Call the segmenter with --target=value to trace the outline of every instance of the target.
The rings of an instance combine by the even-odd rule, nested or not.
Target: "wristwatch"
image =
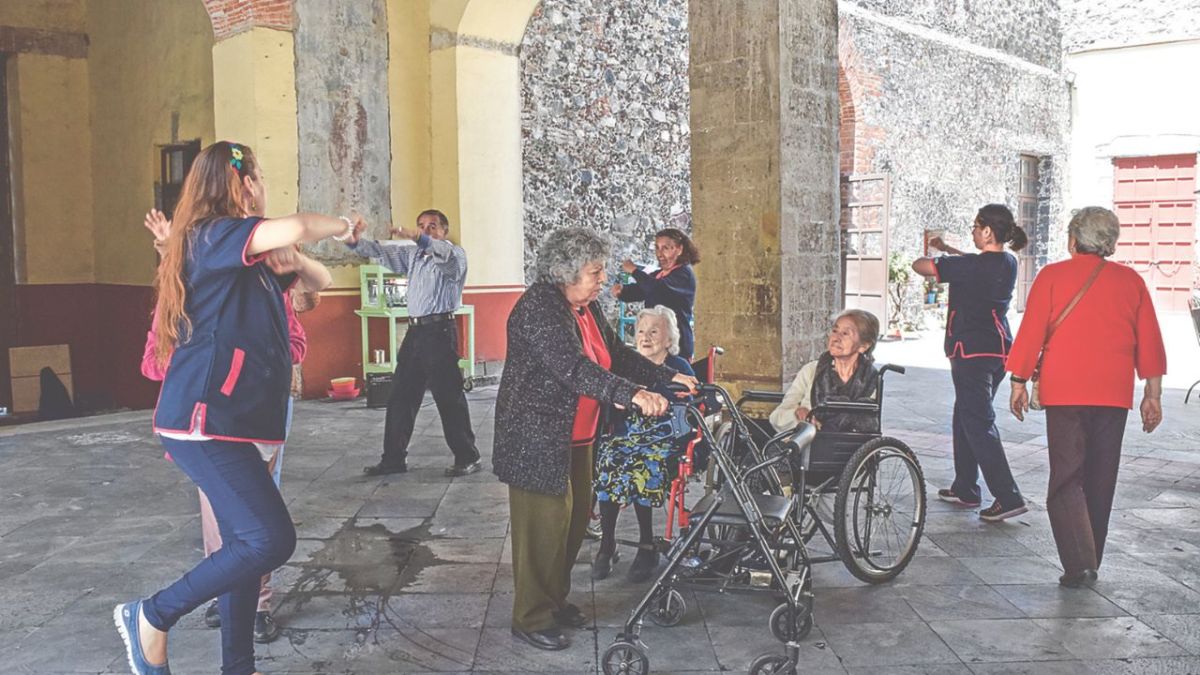
[[[1028,381],[1027,378],[1021,378],[1014,374],[1010,375],[1010,382],[1018,384],[1024,384]]]

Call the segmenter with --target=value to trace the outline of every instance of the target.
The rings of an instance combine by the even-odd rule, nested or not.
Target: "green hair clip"
[[[230,143],[230,150],[231,154],[230,165],[240,173],[243,169],[243,162],[244,156],[242,150],[238,145]]]

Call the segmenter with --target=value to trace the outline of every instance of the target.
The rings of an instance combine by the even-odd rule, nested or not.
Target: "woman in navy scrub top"
[[[949,284],[949,302],[945,346],[956,394],[953,416],[953,447],[956,478],[950,487],[938,490],[939,499],[967,507],[978,507],[982,503],[978,477],[980,471],[994,499],[992,505],[978,513],[983,521],[998,522],[1026,512],[1027,507],[1012,475],[995,422],[993,399],[1005,373],[1005,363],[1013,338],[1006,317],[1017,275],[1017,260],[1003,249],[1006,243],[1015,252],[1027,245],[1027,235],[1015,222],[1010,210],[1001,204],[989,204],[979,210],[972,229],[973,242],[979,253],[965,254],[947,245],[939,238],[931,239],[929,246],[952,255],[919,259],[912,264],[916,272]]]
[[[252,638],[260,577],[288,560],[295,546],[295,528],[261,453],[284,440],[291,365],[283,292],[295,284],[307,291],[321,290],[331,281],[327,269],[297,252],[296,243],[348,235],[356,224],[350,220],[305,213],[266,221],[263,175],[248,146],[221,141],[202,150],[186,177],[156,280],[156,353],[161,364],[171,357],[154,416],[154,427],[175,463],[209,497],[225,545],[166,588],[145,599],[116,606],[113,617],[127,648],[128,663],[135,674],[167,674],[167,632],[183,615],[218,597],[222,638],[222,674],[249,675],[256,672]]]

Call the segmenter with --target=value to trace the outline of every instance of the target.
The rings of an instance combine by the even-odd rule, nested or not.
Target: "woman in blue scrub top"
[[[256,672],[252,637],[260,577],[288,560],[295,546],[295,529],[259,449],[284,442],[291,365],[283,292],[293,285],[309,291],[321,290],[332,281],[326,268],[300,254],[295,244],[350,235],[356,222],[309,213],[265,220],[266,192],[261,170],[248,146],[222,141],[206,147],[195,160],[185,180],[157,277],[156,355],[161,363],[171,358],[154,415],[154,427],[174,461],[210,499],[224,545],[174,583],[148,598],[116,606],[113,617],[126,646],[130,667],[135,674],[167,674],[167,632],[184,614],[217,597],[221,618],[223,675],[250,675]]]
[[[994,499],[992,504],[978,513],[982,521],[997,522],[1025,513],[1027,508],[1008,464],[995,420],[993,398],[1005,375],[1005,362],[1012,343],[1012,334],[1006,318],[1017,276],[1017,260],[1003,249],[1006,243],[1014,252],[1022,249],[1028,242],[1026,233],[1016,223],[1010,210],[1005,205],[989,204],[979,209],[973,225],[972,240],[979,253],[964,254],[934,237],[929,246],[952,255],[920,259],[913,263],[913,269],[918,273],[949,285],[948,317],[944,347],[950,362],[955,394],[953,417],[953,445],[955,479],[951,486],[939,490],[938,498],[961,506],[976,507],[982,505],[978,477],[981,472]]]

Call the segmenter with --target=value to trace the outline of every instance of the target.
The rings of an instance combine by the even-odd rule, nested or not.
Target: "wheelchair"
[[[689,404],[673,404],[671,413],[681,439],[690,434],[712,447],[712,475],[707,492],[685,515],[686,526],[670,541],[666,566],[632,611],[613,643],[602,653],[602,672],[641,675],[649,672],[648,650],[639,637],[644,618],[660,626],[678,625],[687,610],[681,590],[766,593],[781,600],[767,620],[771,633],[786,645],[785,654],[765,653],[752,662],[750,673],[795,673],[798,665],[799,643],[813,628],[812,564],[841,560],[858,579],[877,584],[896,577],[914,556],[924,525],[926,507],[923,475],[915,455],[903,442],[877,434],[818,432],[812,424],[802,423],[792,430],[778,434],[744,414],[747,403],[779,401],[782,393],[748,392],[735,405],[723,387],[705,383],[700,394],[719,403],[729,420],[714,432],[701,409]],[[820,407],[815,415],[838,412],[882,416],[882,373],[904,371],[896,366],[883,367],[875,403],[839,403]],[[836,554],[814,557],[806,546],[819,532]],[[822,521],[823,501],[833,496],[834,532]]]
[[[841,561],[852,575],[864,582],[878,584],[892,580],[903,571],[915,554],[923,531],[927,507],[923,472],[915,453],[902,441],[882,434],[835,431],[817,431],[804,469],[806,510],[809,515],[803,541],[808,542],[819,532],[834,555],[814,557],[813,563]],[[839,414],[859,415],[873,420],[873,429],[882,429],[883,383],[887,372],[905,373],[903,366],[884,365],[880,367],[875,402],[828,402],[813,408],[810,418]],[[747,390],[735,405],[740,410],[753,403],[779,404],[783,393]],[[775,433],[769,422],[741,416],[737,418],[750,425],[743,436],[761,440]],[[748,443],[734,452],[735,456],[761,459],[757,443]],[[832,533],[821,516],[832,497]],[[787,484],[784,476],[777,485]]]

